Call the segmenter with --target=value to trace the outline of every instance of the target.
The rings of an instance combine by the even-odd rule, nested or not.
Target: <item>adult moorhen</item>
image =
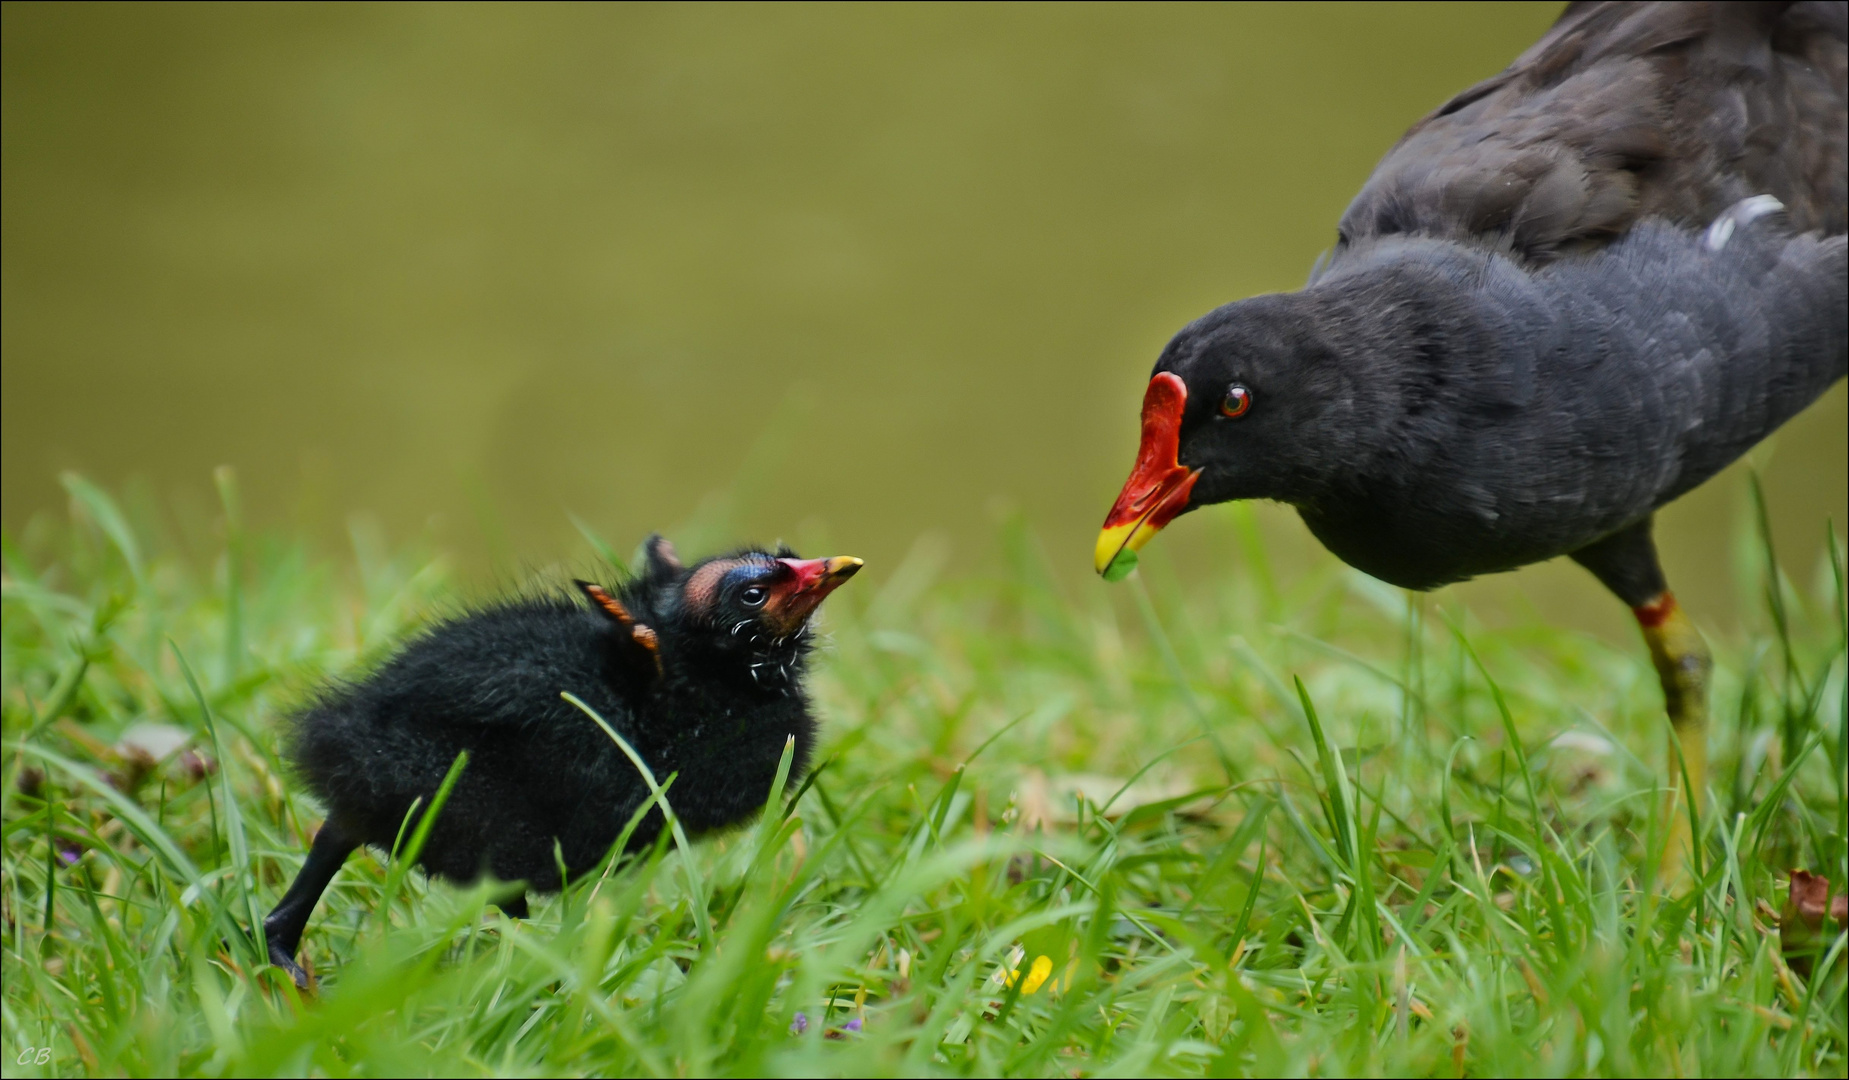
[[[666,540],[650,537],[644,573],[616,590],[578,581],[581,594],[509,600],[436,626],[361,682],[330,686],[292,723],[287,755],[329,813],[298,876],[264,925],[271,960],[305,988],[308,978],[293,958],[313,907],[348,855],[362,843],[390,852],[418,799],[427,807],[460,751],[470,757],[418,856],[426,872],[459,883],[490,876],[542,891],[556,891],[567,877],[598,865],[650,791],[635,766],[592,718],[560,697],[567,690],[589,705],[642,757],[659,781],[676,776],[669,801],[677,818],[695,835],[735,824],[763,806],[788,739],[795,738],[792,772],[800,777],[809,760],[816,726],[801,682],[812,645],[811,617],[825,597],[859,570],[862,560],[848,557],[802,560],[789,551],[744,550],[684,567]],[[652,843],[664,821],[658,808],[651,809],[628,841],[631,850]],[[517,917],[527,911],[523,890],[501,907]]]
[[[1185,327],[1161,353],[1144,397],[1138,460],[1096,543],[1096,569],[1104,574],[1187,509],[1232,499],[1267,498],[1292,503],[1313,533],[1344,561],[1388,582],[1419,590],[1570,554],[1635,611],[1659,673],[1682,762],[1695,792],[1704,784],[1708,651],[1666,587],[1651,537],[1652,512],[1719,471],[1844,377],[1849,361],[1845,265],[1848,4],[1818,3],[1572,3],[1544,37],[1502,73],[1460,94],[1415,125],[1384,158],[1341,219],[1335,251],[1302,291],[1227,304]]]

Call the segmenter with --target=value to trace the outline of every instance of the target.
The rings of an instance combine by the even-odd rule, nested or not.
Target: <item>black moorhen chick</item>
[[[308,979],[293,958],[312,909],[348,855],[362,843],[390,852],[416,799],[427,806],[461,750],[469,762],[436,820],[418,861],[430,874],[463,884],[486,875],[549,893],[562,887],[559,857],[568,876],[598,865],[649,792],[639,772],[596,722],[560,696],[567,690],[590,706],[639,753],[659,781],[676,774],[668,800],[689,833],[708,832],[741,822],[764,804],[788,738],[795,737],[793,772],[800,776],[810,758],[815,725],[801,680],[812,645],[811,617],[824,598],[863,565],[853,557],[801,560],[792,552],[749,549],[683,567],[665,539],[648,540],[644,573],[615,591],[578,581],[581,596],[511,599],[434,627],[361,682],[331,686],[293,722],[287,755],[329,813],[297,878],[264,925],[271,960],[305,987]],[[659,809],[651,809],[628,843],[631,850],[651,844],[664,821]],[[517,918],[527,911],[523,892],[501,906]]]
[[[1505,72],[1462,93],[1414,126],[1386,156],[1342,218],[1335,252],[1303,291],[1226,304],[1183,329],[1161,353],[1144,398],[1140,455],[1097,541],[1096,568],[1105,574],[1176,516],[1202,504],[1257,497],[1289,502],[1326,547],[1353,566],[1402,587],[1425,589],[1562,555],[1574,557],[1636,612],[1658,671],[1690,784],[1704,784],[1708,651],[1666,587],[1651,537],[1652,512],[1722,469],[1846,375],[1849,307],[1845,282],[1847,5],[1842,3],[1576,4]]]

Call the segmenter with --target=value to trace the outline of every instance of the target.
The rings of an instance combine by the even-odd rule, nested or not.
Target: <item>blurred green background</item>
[[[946,546],[954,569],[980,566],[998,513],[1024,514],[1074,589],[1089,589],[1092,538],[1134,455],[1137,406],[1151,361],[1173,330],[1219,302],[1299,285],[1373,163],[1411,122],[1461,88],[1500,69],[1543,31],[1560,4],[1154,6],[4,5],[1,517],[10,531],[62,500],[57,471],[75,467],[172,511],[178,533],[212,518],[211,469],[237,468],[252,521],[335,540],[354,513],[452,551],[484,587],[584,553],[571,513],[625,547],[650,529],[703,520],[709,532],[828,546],[891,568],[923,536]],[[1786,565],[1816,566],[1825,516],[1845,521],[1845,395],[1842,385],[1759,452]],[[1672,582],[1711,629],[1743,616],[1732,567],[1746,485],[1738,468],[1672,508],[1661,530]],[[1628,636],[1624,613],[1573,566],[1555,564],[1465,587],[1474,604]],[[1327,557],[1286,509],[1262,508],[1260,523],[1298,563]],[[1222,557],[1185,518],[1151,549],[1184,564]]]

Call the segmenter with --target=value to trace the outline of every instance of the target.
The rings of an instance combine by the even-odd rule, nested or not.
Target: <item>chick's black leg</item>
[[[1652,519],[1646,519],[1571,555],[1630,606],[1641,628],[1660,679],[1674,735],[1671,760],[1670,843],[1665,855],[1665,868],[1678,877],[1689,841],[1687,804],[1678,805],[1675,795],[1682,778],[1677,769],[1677,755],[1690,787],[1690,797],[1698,799],[1705,789],[1708,685],[1712,662],[1707,647],[1666,586],[1651,535]]]
[[[264,921],[264,930],[271,963],[287,971],[299,989],[308,989],[308,976],[294,958],[309,917],[322,894],[349,855],[359,845],[329,821],[316,835],[305,863],[284,897]]]

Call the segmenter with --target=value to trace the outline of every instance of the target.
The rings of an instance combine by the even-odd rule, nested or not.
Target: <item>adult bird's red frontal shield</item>
[[[1124,550],[1134,551],[1189,506],[1190,494],[1201,470],[1189,470],[1178,462],[1179,436],[1188,392],[1181,378],[1167,371],[1153,376],[1146,390],[1141,413],[1141,443],[1134,468],[1106,519],[1095,548],[1095,569],[1102,575]]]

